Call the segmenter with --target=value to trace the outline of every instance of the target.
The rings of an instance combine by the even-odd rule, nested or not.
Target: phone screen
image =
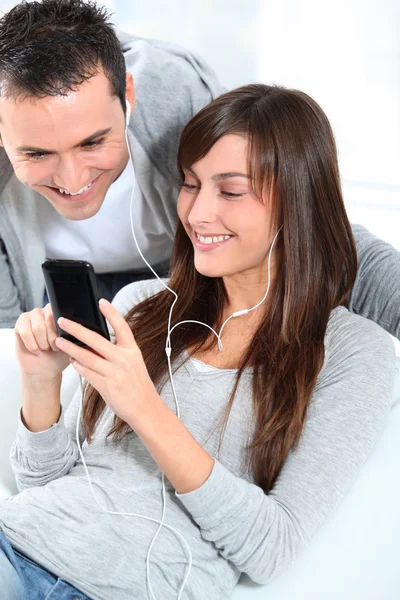
[[[94,304],[95,300],[90,292],[90,282],[88,272],[82,272],[78,274],[52,272],[50,276],[53,282],[54,291],[59,309],[66,318],[77,321],[86,326],[91,325],[98,322],[98,311]]]
[[[79,323],[88,328],[100,334],[109,341],[110,337],[105,319],[100,310],[98,304],[99,297],[94,270],[91,264],[85,261],[75,261],[48,259],[42,266],[47,291],[59,335],[81,346],[86,346],[74,337],[62,330],[57,323],[58,317],[63,317]]]

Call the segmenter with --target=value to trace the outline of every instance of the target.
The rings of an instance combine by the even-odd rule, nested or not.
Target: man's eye
[[[26,156],[31,159],[35,160],[39,160],[47,155],[44,153],[26,153]]]
[[[96,140],[85,143],[82,147],[89,148],[94,148],[102,144],[104,140],[104,138],[102,138],[97,140]]]
[[[103,143],[104,139],[105,138],[99,138],[101,139],[91,141],[84,144],[81,146],[84,148],[90,149],[95,148],[99,146]],[[36,152],[32,152],[30,153],[26,153],[26,157],[33,160],[39,160],[47,156],[49,154]]]

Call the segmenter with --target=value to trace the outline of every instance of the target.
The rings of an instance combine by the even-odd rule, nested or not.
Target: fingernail
[[[102,298],[99,300],[99,304],[104,304],[106,303],[106,299]]]

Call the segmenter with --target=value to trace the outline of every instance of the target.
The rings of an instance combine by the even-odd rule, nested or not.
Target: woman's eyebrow
[[[213,175],[211,179],[216,181],[228,179],[234,177],[243,177],[248,179],[249,177],[248,175],[243,173],[237,172],[224,172],[226,173],[221,173],[214,175]]]
[[[223,180],[235,177],[243,177],[249,179],[249,176],[246,174],[238,172],[223,172],[225,173],[220,173],[216,174],[211,177],[212,180],[217,181]],[[187,168],[186,170],[192,174],[198,179],[200,178],[196,175],[196,174],[192,168]]]

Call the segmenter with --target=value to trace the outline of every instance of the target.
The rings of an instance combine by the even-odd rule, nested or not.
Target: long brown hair
[[[227,406],[221,430],[221,442],[239,381],[245,367],[253,365],[253,407],[255,422],[255,437],[247,449],[255,482],[267,492],[271,489],[289,452],[300,438],[311,396],[324,359],[324,337],[331,310],[340,305],[347,306],[357,269],[356,249],[342,197],[335,142],[328,119],[317,103],[303,92],[254,83],[226,93],[209,104],[190,120],[182,132],[178,153],[178,166],[183,179],[184,170],[199,161],[222,136],[229,134],[245,135],[249,142],[248,165],[253,188],[259,198],[272,190],[272,206],[277,228],[284,226],[278,238],[280,269],[268,307],[267,317],[261,322],[241,359],[232,393]],[[178,294],[171,325],[183,320],[199,320],[219,330],[227,297],[222,278],[205,277],[195,270],[193,246],[181,223],[178,223],[173,249],[169,285]],[[125,318],[133,330],[152,381],[157,385],[167,376],[167,361],[163,360],[169,311],[173,299],[169,291],[164,290],[132,308]],[[190,348],[209,350],[217,343],[203,326],[191,323],[174,329],[171,361]],[[84,425],[89,442],[105,404],[96,390],[87,385],[84,406]],[[117,417],[109,434],[119,439],[131,430],[126,423]]]

